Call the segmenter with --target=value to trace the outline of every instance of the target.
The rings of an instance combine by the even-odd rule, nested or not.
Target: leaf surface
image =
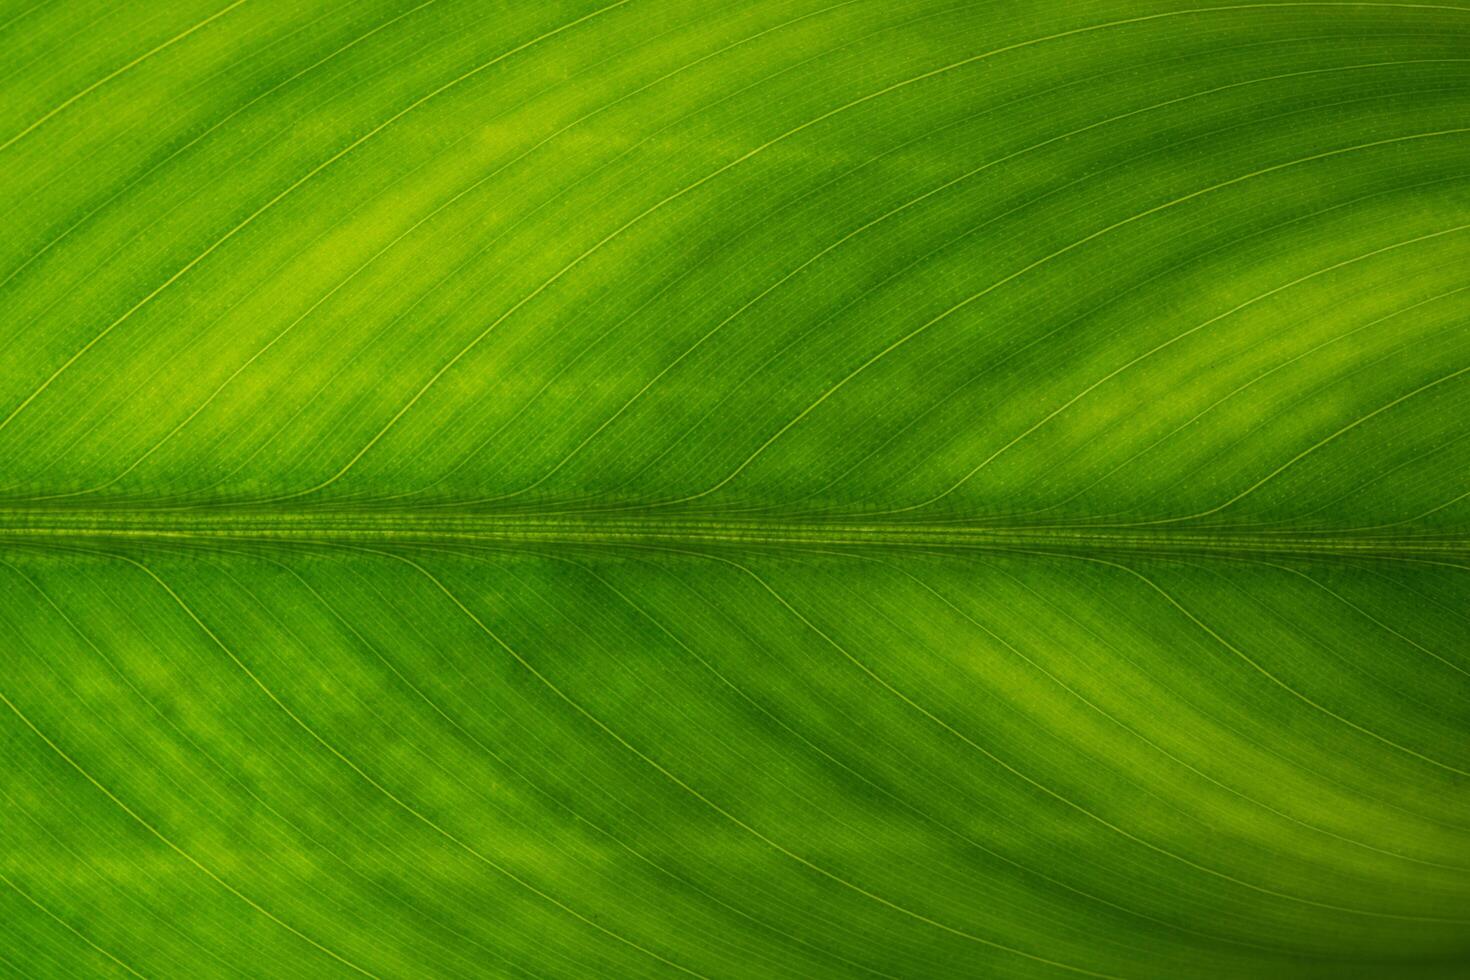
[[[1470,7],[1380,2],[1168,3],[743,2],[228,4],[171,2],[0,6],[0,188],[0,972],[18,976],[1459,977],[1470,968],[1470,428]]]

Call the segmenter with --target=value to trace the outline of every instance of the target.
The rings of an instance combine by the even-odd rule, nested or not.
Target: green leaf
[[[1470,7],[1447,4],[742,0],[507,3],[11,2],[0,17],[0,974],[12,976],[1453,978],[1470,970]]]

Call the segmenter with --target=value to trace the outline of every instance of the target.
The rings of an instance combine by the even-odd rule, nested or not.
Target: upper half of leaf
[[[1317,528],[1461,528],[1470,514],[1464,417],[1470,408],[1470,168],[1470,11],[1432,5],[1320,3],[1205,7],[1148,2],[1075,5],[831,2],[541,4],[494,7],[441,0],[316,9],[301,5],[116,7],[78,36],[81,8],[66,4],[0,22],[6,68],[0,117],[0,485],[9,508],[270,502],[304,508],[366,505],[790,518],[837,511],[879,519]]]

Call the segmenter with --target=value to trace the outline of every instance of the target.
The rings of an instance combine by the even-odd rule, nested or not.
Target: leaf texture
[[[861,0],[304,3],[0,3],[0,972],[17,976],[1456,978],[1470,963],[1470,7],[1433,3]]]

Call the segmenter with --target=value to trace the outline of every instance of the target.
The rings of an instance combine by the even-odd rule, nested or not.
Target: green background
[[[1470,971],[1470,7],[1431,3],[849,2],[130,2],[0,3],[0,975],[51,976],[1453,978]]]

